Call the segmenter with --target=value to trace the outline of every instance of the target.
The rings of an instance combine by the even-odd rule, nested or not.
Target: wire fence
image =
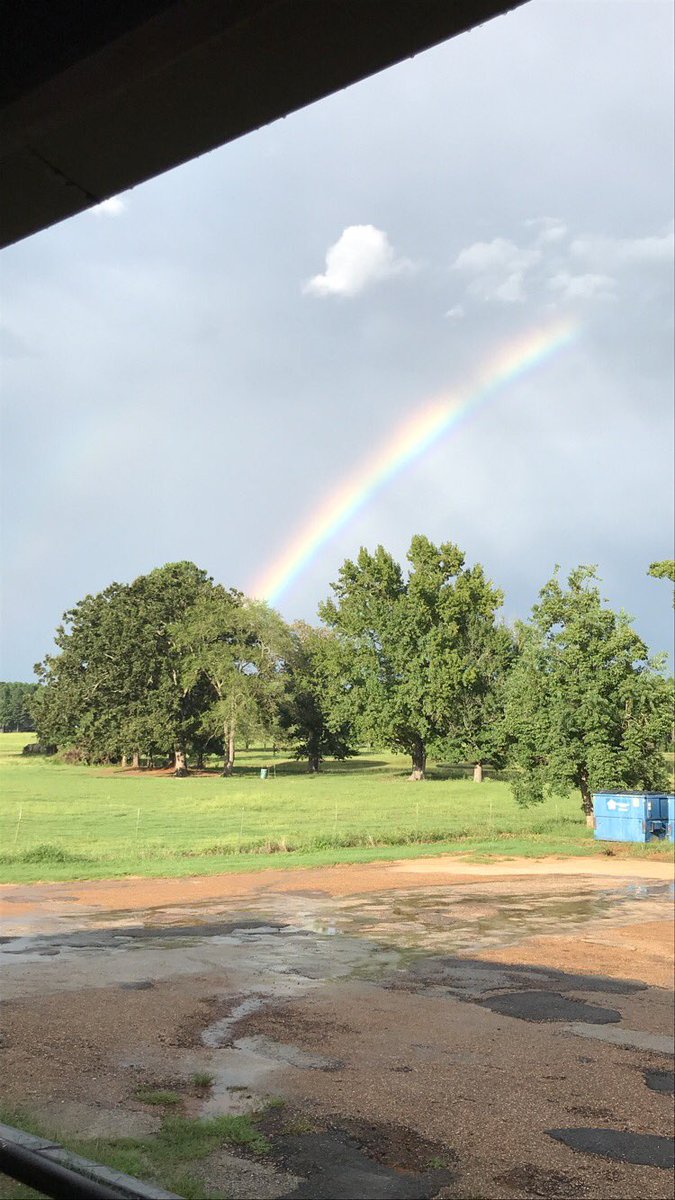
[[[120,804],[117,796],[99,797],[96,802],[65,805],[28,800],[6,807],[0,819],[0,862],[103,861],[302,851],[334,847],[400,845],[536,833],[562,833],[580,825],[578,803],[550,801],[535,812],[519,809],[508,797],[487,795],[484,787],[471,785],[460,798],[433,783],[407,786],[404,799],[393,789],[375,802],[361,794],[303,795],[301,800],[277,789],[271,779],[248,795],[228,795],[226,783],[214,795],[186,798],[183,803],[156,801]]]

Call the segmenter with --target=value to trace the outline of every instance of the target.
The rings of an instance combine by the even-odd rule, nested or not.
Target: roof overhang
[[[10,244],[99,202],[524,3],[522,0],[139,0],[38,0],[5,5],[3,37],[7,65],[0,88],[0,198],[2,218],[1,246]]]

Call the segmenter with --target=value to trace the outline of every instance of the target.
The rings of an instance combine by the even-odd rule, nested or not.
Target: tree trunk
[[[174,777],[184,777],[188,775],[188,771],[185,752],[183,748],[177,748],[175,752],[175,764]]]
[[[140,769],[140,751],[134,751],[132,758],[132,767],[135,771]]]
[[[224,732],[227,743],[227,758],[224,767],[223,776],[231,776],[233,772],[235,755],[235,725],[225,726]]]
[[[473,777],[473,781],[477,783],[482,783],[484,778],[483,767],[482,762],[478,762],[474,764]]]
[[[311,773],[315,773],[319,772],[320,768],[320,757],[317,753],[317,755],[310,755],[308,759],[308,768]]]
[[[121,765],[122,769],[126,769],[127,767],[127,755],[123,753],[121,760]]]
[[[590,789],[589,775],[586,766],[580,769],[579,778],[579,784],[582,797],[582,810],[586,817],[586,823],[588,827],[594,828],[594,815],[592,795]]]
[[[412,751],[412,771],[410,777],[410,781],[421,781],[425,779],[426,761],[426,748],[424,742],[419,738],[414,745]]]

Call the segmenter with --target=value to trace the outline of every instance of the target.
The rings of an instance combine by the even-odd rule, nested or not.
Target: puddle
[[[340,1060],[332,1059],[305,1051],[295,1045],[278,1042],[264,1035],[253,1035],[238,1039],[233,1043],[236,1049],[255,1054],[282,1064],[306,1070],[338,1071],[344,1067],[344,1063]]]
[[[201,1040],[204,1045],[213,1048],[221,1048],[231,1044],[231,1034],[235,1025],[246,1017],[260,1010],[268,1000],[267,996],[253,994],[248,997],[233,1008],[229,1015],[214,1022],[201,1032]]]

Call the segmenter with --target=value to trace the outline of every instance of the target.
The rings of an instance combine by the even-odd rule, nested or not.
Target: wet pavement
[[[251,1112],[275,1096],[301,1117],[301,1132],[282,1124],[273,1132],[279,1184],[260,1174],[260,1195],[311,1197],[560,1196],[669,1197],[672,1072],[672,990],[663,986],[674,888],[670,882],[583,877],[492,878],[334,896],[320,888],[255,891],[241,899],[191,899],[137,910],[76,906],[65,892],[49,906],[6,908],[0,945],[4,1056],[8,1099],[67,1117],[76,1104],[78,1124],[141,1127],[151,1113],[136,1096],[140,1085],[175,1087],[192,1115]],[[213,1079],[204,1093],[196,1094],[187,1081],[201,1071]],[[225,1155],[223,1190],[236,1167]],[[402,1164],[402,1145],[417,1147]]]

